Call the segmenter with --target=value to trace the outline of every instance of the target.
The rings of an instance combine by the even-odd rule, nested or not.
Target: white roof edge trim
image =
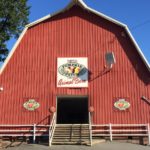
[[[124,27],[128,26],[127,25],[119,21],[108,16],[93,9],[89,7],[81,0],[77,0],[77,1],[76,3],[83,7],[85,9],[101,17],[114,23],[120,26]],[[56,15],[65,11],[75,4],[75,0],[74,0],[70,2],[65,8],[58,11],[52,14],[50,14],[39,19],[31,23],[26,25],[26,27],[31,27],[42,22],[43,21],[44,21]]]
[[[37,24],[50,18],[51,18],[51,17],[50,13],[49,15],[43,17],[31,23],[26,25],[26,27],[31,27]]]
[[[85,6],[85,8],[89,6],[85,5],[87,4],[82,1],[84,0],[78,0],[76,1],[80,3],[78,4],[81,4],[84,8]]]
[[[125,28],[129,36],[136,48],[143,61],[147,67],[150,72],[150,65],[147,60],[139,46],[131,33],[128,27],[126,25],[126,28]]]
[[[87,6],[86,9],[95,14],[105,19],[118,25],[122,27],[126,27],[127,25],[119,21],[108,16],[93,9]]]
[[[127,25],[119,21],[108,16],[93,9],[87,6],[82,0],[78,0],[78,3],[85,9],[101,17],[114,23],[120,26],[124,27],[128,26]],[[73,1],[71,1],[65,8],[58,11],[52,14],[50,14],[39,19],[31,23],[26,25],[26,27],[31,27],[42,22],[43,21],[44,21],[56,15],[65,11],[71,7],[75,2]]]
[[[26,27],[31,27],[40,23],[48,19],[49,19],[54,16],[65,11],[71,7],[74,3],[72,2],[70,2],[66,7],[51,14],[49,14],[37,20],[26,25]]]
[[[14,53],[19,44],[26,32],[28,28],[29,27],[25,27],[21,34],[20,35],[17,41],[13,47],[9,54],[5,60],[0,70],[0,75],[1,75],[6,66]]]

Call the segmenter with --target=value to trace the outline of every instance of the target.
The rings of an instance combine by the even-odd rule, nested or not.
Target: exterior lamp
[[[51,107],[50,108],[50,112],[52,113],[56,112],[56,108],[53,106]]]
[[[0,92],[4,90],[2,86],[0,88]]]
[[[105,65],[106,69],[112,69],[113,66],[116,62],[116,60],[113,52],[107,52],[105,55],[106,67]]]
[[[94,112],[94,107],[92,106],[89,107],[89,112],[92,113]]]

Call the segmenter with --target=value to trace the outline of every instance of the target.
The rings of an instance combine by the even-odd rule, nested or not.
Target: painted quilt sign
[[[114,103],[114,107],[120,110],[120,111],[128,109],[130,107],[130,103],[124,99],[120,99]]]
[[[28,110],[31,111],[33,111],[37,109],[38,107],[39,109],[40,104],[33,99],[29,99],[28,101],[23,104],[23,107]]]
[[[88,87],[88,73],[87,58],[83,57],[84,58],[80,57],[81,58],[58,58],[57,61],[57,87]]]

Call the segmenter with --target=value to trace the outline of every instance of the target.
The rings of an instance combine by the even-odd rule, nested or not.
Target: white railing
[[[134,136],[138,136],[147,137],[148,139],[148,143],[150,146],[150,124],[108,124],[93,124],[92,125],[90,113],[89,116],[89,123],[90,139],[90,143],[92,146],[92,137],[109,137],[111,142],[113,139],[113,137],[117,137]],[[54,133],[56,125],[56,113],[54,113],[50,125],[35,125],[37,124],[29,125],[30,124],[22,125],[0,125],[0,137],[33,137],[33,143],[35,143],[36,139],[36,137],[41,136],[49,136],[49,146],[51,146],[52,140]]]
[[[39,136],[48,136],[48,133],[50,125],[35,125],[37,124],[30,125],[26,124],[28,125],[12,125],[8,124],[10,125],[6,124],[8,125],[0,125],[0,137],[33,137],[33,143],[37,142],[36,141],[36,137]]]
[[[89,111],[89,125],[90,137],[90,144],[92,147],[92,124],[91,117],[91,113]]]
[[[56,113],[53,113],[53,115],[49,129],[49,146],[51,146],[54,133],[56,125]]]
[[[0,137],[33,137],[33,143],[36,143],[36,137],[39,136],[49,136],[49,144],[51,145],[52,140],[56,124],[56,113],[54,113],[52,118],[51,123],[50,125],[41,125],[37,124],[29,125],[30,124],[22,125],[14,125],[8,124],[4,125],[0,125]]]
[[[148,143],[150,146],[150,125],[148,124],[113,124],[109,123],[111,124],[100,124],[92,125],[92,134],[93,138],[94,136],[96,137],[100,136],[109,137],[111,142],[113,139],[113,137],[117,137],[118,135],[118,137],[131,136],[137,136],[148,137]]]

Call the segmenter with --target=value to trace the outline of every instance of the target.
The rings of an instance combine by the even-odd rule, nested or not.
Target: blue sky
[[[121,22],[127,24],[130,30],[138,44],[143,52],[149,63],[150,63],[150,0],[112,0],[114,1],[106,0],[84,0],[85,3],[92,8]],[[71,0],[28,0],[28,5],[31,6],[29,20],[29,22],[32,22],[40,18],[59,10],[65,7],[70,1]],[[15,42],[15,40],[10,40],[8,43],[8,48],[11,49]]]

